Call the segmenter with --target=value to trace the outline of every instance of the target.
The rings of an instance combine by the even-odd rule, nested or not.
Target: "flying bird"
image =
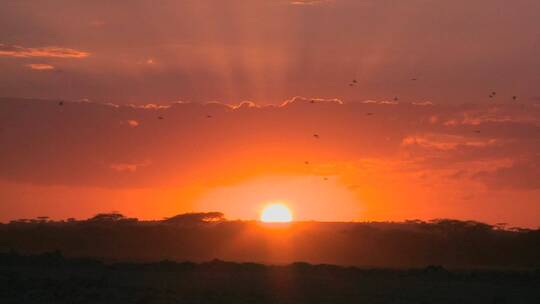
[[[206,115],[206,118],[212,118],[212,115]]]
[[[394,101],[398,101],[398,97],[394,97],[393,99]]]
[[[512,98],[513,100],[517,100],[517,96],[513,96]]]
[[[370,116],[374,114],[375,113],[369,112],[365,114],[368,116]]]
[[[314,138],[318,139],[321,137],[317,134],[313,134],[313,136]]]
[[[158,116],[158,119],[161,120],[163,119],[163,116]]]
[[[63,100],[62,102],[61,100],[58,104],[59,106],[63,106],[64,104]]]
[[[352,83],[357,83],[357,81],[358,80],[354,79],[353,78]]]
[[[305,166],[306,165],[309,165],[309,161],[304,161]]]

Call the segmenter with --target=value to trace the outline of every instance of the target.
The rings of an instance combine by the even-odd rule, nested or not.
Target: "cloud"
[[[132,173],[138,171],[136,170],[142,167],[146,167],[152,163],[149,161],[143,161],[145,162],[137,163],[118,163],[110,164],[110,168],[115,171],[120,172],[125,172]]]
[[[430,101],[424,101],[422,102],[413,102],[412,104],[420,106],[430,106],[434,104]]]
[[[295,95],[329,97],[336,97],[343,100],[386,99],[398,96],[400,101],[430,101],[437,102],[468,101],[487,102],[492,91],[497,90],[496,100],[512,101],[512,95],[518,95],[518,102],[531,102],[531,96],[537,96],[539,56],[535,32],[522,30],[540,28],[540,20],[537,16],[539,2],[523,0],[529,4],[509,6],[506,22],[500,22],[498,5],[485,5],[484,1],[474,1],[464,9],[461,4],[450,1],[442,4],[420,0],[402,1],[373,1],[257,0],[225,1],[199,0],[200,7],[189,1],[167,1],[165,5],[153,6],[144,1],[130,7],[96,1],[82,5],[71,5],[69,0],[58,0],[53,3],[34,1],[27,5],[19,5],[20,1],[0,1],[0,30],[1,56],[29,58],[40,56],[76,57],[93,56],[82,64],[66,66],[66,73],[37,81],[32,73],[14,71],[0,75],[0,90],[4,96],[76,99],[86,97],[96,100],[114,100],[119,103],[152,102],[183,98],[195,101],[220,100],[252,100],[275,104]],[[519,75],[520,81],[512,82],[500,77],[502,75]],[[143,22],[133,18],[142,12],[149,13]],[[2,59],[0,70],[6,71],[11,63]],[[180,18],[170,12],[184,12],[190,18]],[[354,77],[359,82],[356,87],[347,86]],[[154,64],[144,64],[150,57],[154,59]],[[247,12],[258,11],[257,19]],[[280,23],[275,23],[275,17],[280,15]],[[70,89],[65,88],[69,77]],[[231,15],[220,13],[230,10]]]
[[[134,128],[139,126],[140,124],[137,120],[129,119],[125,121],[120,122],[122,123],[120,124],[124,124],[129,126],[130,127]]]
[[[528,225],[538,222],[537,211],[539,195],[540,153],[540,107],[524,104],[473,104],[420,106],[404,102],[394,104],[354,102],[337,99],[298,96],[278,105],[263,105],[252,102],[233,104],[180,102],[142,106],[65,101],[61,106],[58,100],[0,99],[0,192],[9,202],[3,209],[12,215],[20,196],[29,191],[25,185],[31,184],[32,189],[50,189],[49,206],[62,197],[56,189],[70,189],[70,201],[97,210],[120,201],[117,196],[129,193],[146,193],[140,198],[134,194],[132,205],[122,207],[141,214],[151,200],[164,201],[170,210],[194,204],[213,189],[238,187],[250,181],[269,176],[314,178],[324,185],[342,187],[363,210],[358,218],[380,219],[429,218],[440,216],[481,219],[492,222],[504,220]],[[502,212],[482,213],[494,203]],[[525,211],[512,214],[516,200]],[[163,196],[162,189],[182,189]],[[82,193],[97,193],[81,200]],[[333,176],[331,181],[323,181],[324,176]],[[473,200],[463,200],[471,194],[475,194]],[[159,211],[146,211],[160,217]],[[180,196],[183,204],[174,203]]]
[[[0,56],[12,57],[19,58],[31,58],[35,57],[50,58],[84,58],[89,56],[91,54],[88,52],[74,49],[51,46],[36,48],[29,48],[16,45],[10,45],[0,44]]]
[[[26,66],[31,69],[33,70],[44,71],[49,70],[53,70],[56,68],[52,65],[48,64],[27,64]]]
[[[321,103],[328,104],[343,104],[343,101],[339,99],[335,98],[331,99],[319,98],[309,98],[300,96],[296,96],[292,98],[283,102],[281,105],[283,107],[295,104],[316,104],[314,103],[321,104]]]
[[[157,59],[151,58],[146,58],[148,59],[138,60],[136,63],[140,65],[155,65],[157,63],[156,60]]]
[[[488,171],[482,171],[475,174],[473,178],[480,180],[488,185],[492,189],[511,189],[534,190],[540,189],[540,156],[533,159],[518,161],[509,166],[505,166]]]
[[[328,2],[328,0],[297,0],[289,2],[291,3],[289,4],[293,5],[317,5],[322,4]]]
[[[463,177],[489,186],[503,184],[509,189],[535,189],[534,178],[539,171],[540,156],[536,153],[540,148],[540,108],[524,105],[441,105],[419,106],[407,103],[391,104],[382,103],[344,102],[338,99],[294,97],[278,106],[261,106],[249,101],[238,105],[180,102],[164,105],[131,106],[88,102],[66,102],[60,107],[56,101],[5,99],[0,103],[0,141],[1,145],[0,178],[39,184],[92,185],[107,187],[133,187],[169,184],[182,185],[189,182],[206,182],[229,176],[237,178],[260,174],[343,174],[343,170],[366,170],[394,175],[409,171],[419,176],[429,171],[429,176],[441,176],[447,179],[452,173],[467,170],[468,174]]]

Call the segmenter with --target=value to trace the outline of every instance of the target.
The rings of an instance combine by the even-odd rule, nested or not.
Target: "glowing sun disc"
[[[270,204],[265,207],[262,212],[260,218],[262,222],[270,223],[274,222],[275,223],[280,223],[291,222],[293,218],[291,210],[283,204]]]

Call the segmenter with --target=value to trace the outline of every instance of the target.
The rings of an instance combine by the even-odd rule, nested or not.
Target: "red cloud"
[[[353,102],[297,97],[278,106],[262,106],[249,102],[234,106],[216,102],[204,104],[184,102],[165,105],[136,106],[42,100],[0,99],[0,183],[7,182],[2,191],[12,193],[4,210],[12,210],[25,188],[10,192],[11,185],[33,184],[36,188],[65,189],[78,193],[85,189],[104,198],[94,206],[101,208],[111,202],[110,194],[146,189],[157,196],[156,200],[167,200],[160,194],[165,188],[186,189],[182,194],[171,193],[171,197],[181,197],[188,203],[195,191],[223,186],[232,186],[264,176],[334,176],[337,183],[358,197],[358,203],[366,208],[366,217],[373,219],[389,218],[446,216],[473,217],[489,221],[503,219],[496,213],[480,213],[488,206],[499,203],[499,210],[512,210],[515,201],[520,201],[525,211],[504,219],[529,224],[536,222],[540,167],[540,107],[524,104],[438,105],[425,106],[403,103],[394,104]],[[93,204],[85,197],[87,207]]]
[[[0,105],[1,150],[0,174],[4,179],[42,184],[65,184],[98,185],[110,187],[149,185],[211,179],[218,171],[222,176],[244,167],[262,173],[271,173],[276,171],[301,172],[306,169],[305,160],[310,163],[309,169],[326,173],[330,164],[357,164],[365,160],[398,164],[403,169],[421,172],[428,170],[433,174],[439,171],[445,176],[465,168],[473,175],[484,176],[487,167],[500,172],[488,178],[473,179],[491,185],[507,176],[529,178],[538,172],[540,141],[540,108],[532,106],[498,105],[424,106],[409,104],[362,103],[358,102],[344,103],[339,100],[295,97],[279,106],[257,106],[253,103],[246,103],[242,106],[231,106],[218,103],[174,103],[168,106],[149,106],[145,107],[106,105],[86,102],[67,102],[62,105],[55,101],[40,101],[3,99]],[[505,168],[518,160],[520,165],[509,171]],[[509,187],[517,188],[515,183],[508,183]],[[133,174],[119,175],[127,170]],[[456,124],[445,124],[453,120]]]
[[[27,64],[26,66],[31,69],[34,70],[44,71],[49,70],[53,70],[56,68],[52,65],[48,64]]]
[[[29,48],[16,45],[10,45],[0,44],[0,56],[14,57],[19,58],[44,57],[45,58],[84,58],[89,56],[91,54],[88,52],[82,51],[69,48],[65,48],[52,46],[36,48]]]
[[[327,0],[293,0],[295,1],[290,1],[290,4],[293,5],[316,5],[321,4],[329,1]]]

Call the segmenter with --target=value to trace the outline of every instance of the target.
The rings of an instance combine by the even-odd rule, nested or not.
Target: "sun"
[[[271,222],[278,223],[284,223],[291,222],[293,218],[291,210],[285,205],[280,203],[270,204],[265,206],[261,213],[260,219],[262,222],[273,223]]]

